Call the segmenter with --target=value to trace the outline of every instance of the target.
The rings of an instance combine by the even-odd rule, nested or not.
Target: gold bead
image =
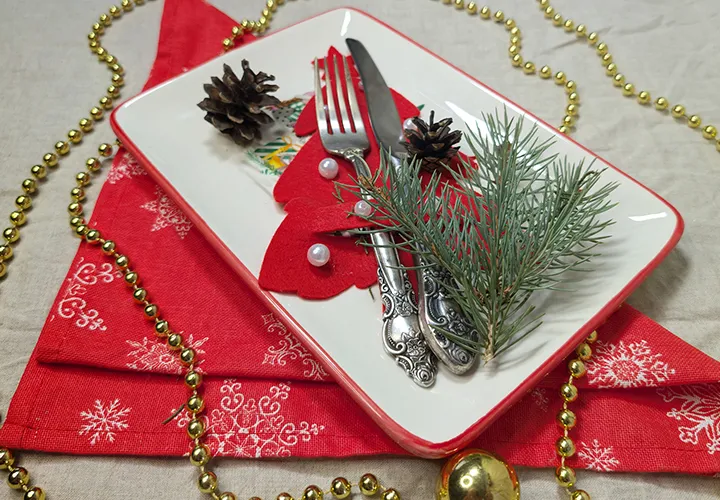
[[[10,214],[9,218],[12,225],[16,227],[24,225],[26,221],[26,215],[24,212],[20,211],[14,211]]]
[[[561,466],[556,469],[555,474],[556,479],[559,485],[565,488],[571,488],[575,484],[576,480],[576,476],[572,468],[565,466]]]
[[[141,303],[146,299],[147,295],[147,291],[143,288],[138,288],[133,291],[133,298],[136,302]]]
[[[199,372],[193,371],[189,371],[185,376],[185,383],[189,388],[194,389],[200,386],[202,382],[202,376]]]
[[[575,30],[577,38],[578,37],[585,37],[587,34],[587,29],[585,25],[581,24],[577,26]]]
[[[100,46],[95,49],[95,53],[97,54],[98,58],[100,61],[104,60],[105,56],[107,55],[107,51],[101,46]]]
[[[574,442],[568,436],[564,436],[557,440],[556,445],[556,450],[559,455],[563,457],[570,457],[574,455],[576,450]]]
[[[510,45],[515,45],[519,47],[523,46],[522,45],[522,39],[518,36],[512,36],[510,39]]]
[[[98,158],[97,158],[92,157],[87,159],[85,165],[88,171],[92,172],[96,172],[99,171],[102,166],[102,164]]]
[[[87,36],[89,42],[95,42],[99,39],[98,34],[93,31],[94,32],[90,32]]]
[[[107,143],[102,143],[98,148],[98,152],[101,156],[106,157],[110,157],[113,153],[113,147],[111,144]]]
[[[703,136],[704,138],[709,140],[714,139],[717,135],[717,129],[715,126],[711,125],[707,125],[703,130]]]
[[[385,490],[381,496],[382,500],[401,500],[401,497],[398,491],[390,487],[390,489]]]
[[[515,36],[519,37],[521,36],[521,32],[519,28],[516,26],[517,27],[513,27],[510,31],[510,36]]]
[[[237,500],[237,498],[235,494],[231,492],[225,492],[220,495],[219,494],[218,500]],[[258,497],[253,497],[249,500],[262,500]]]
[[[69,215],[78,216],[83,214],[83,208],[81,204],[77,202],[74,202],[68,205],[68,212],[71,214]]]
[[[181,335],[177,333],[171,333],[167,338],[167,343],[168,347],[172,350],[177,350],[181,348],[183,340]]]
[[[19,195],[15,200],[15,204],[18,209],[22,211],[25,211],[31,208],[32,204],[32,201],[30,197],[25,195]]]
[[[145,0],[134,0],[135,5],[137,6],[141,6],[145,4]]]
[[[115,263],[118,268],[123,270],[128,268],[129,264],[129,259],[125,256],[120,254],[116,256]]]
[[[149,304],[145,306],[144,310],[144,314],[146,318],[146,319],[153,320],[157,317],[158,313],[158,309],[157,305],[153,304]]]
[[[8,244],[2,244],[4,245],[0,245],[0,261],[5,261],[10,260],[13,256],[13,252],[12,247]]]
[[[294,500],[294,498],[289,493],[283,492],[276,497],[276,500]]]
[[[169,331],[169,323],[165,320],[157,320],[154,327],[157,336],[158,336],[162,337],[167,335]]]
[[[520,498],[519,483],[516,473],[510,465],[489,453],[478,449],[468,449],[458,453],[445,462],[437,481],[434,498],[439,500],[474,499],[511,499],[516,500]]]
[[[351,484],[346,478],[342,477],[337,477],[331,482],[330,491],[334,498],[341,500],[348,498],[351,494]]]
[[[82,216],[78,216],[76,217],[71,217],[69,223],[72,228],[76,228],[81,225],[85,225],[85,221]]]
[[[81,131],[86,132],[86,133],[92,131],[93,127],[93,121],[86,118],[84,118],[79,121],[79,126]]]
[[[505,28],[509,31],[515,27],[516,27],[516,23],[514,19],[510,18],[509,17],[506,21],[505,19]]]
[[[204,444],[200,444],[194,448],[190,453],[190,462],[194,465],[198,467],[206,464],[210,459],[210,450]]]
[[[41,488],[37,487],[33,487],[24,493],[23,500],[45,500],[46,497],[44,492]]]
[[[207,471],[202,473],[198,479],[198,487],[201,492],[206,493],[212,493],[217,487],[217,476],[211,471]]]
[[[232,30],[231,31],[233,37],[239,37],[243,36],[243,29],[239,26],[233,26]]]
[[[131,1],[129,0],[122,0],[121,2],[121,6],[124,11],[127,12],[131,11],[133,9],[133,5]]]
[[[595,45],[595,42],[596,44],[598,38],[598,34],[596,32],[592,32],[588,35],[587,40],[590,45]]]
[[[544,13],[545,17],[549,19],[553,17],[555,12],[554,8],[551,6],[547,6],[544,11]]]
[[[571,19],[567,19],[564,23],[564,27],[565,31],[570,32],[572,32],[574,29],[574,23]]]
[[[569,80],[565,85],[565,90],[567,94],[569,94],[576,91],[577,89],[577,85],[575,81],[573,80]]]
[[[573,428],[576,424],[577,420],[576,416],[574,412],[568,409],[564,409],[559,412],[557,416],[557,420],[560,426],[564,428],[569,430]]]
[[[688,118],[688,126],[693,129],[698,128],[701,124],[702,120],[701,119],[698,115],[693,115]]]
[[[561,386],[560,391],[561,395],[565,401],[570,402],[574,402],[578,397],[578,392],[577,388],[574,384],[570,383],[566,383]]]
[[[31,174],[37,179],[43,179],[46,177],[47,173],[45,166],[41,165],[34,165],[31,169]]]
[[[660,97],[656,99],[655,104],[655,108],[662,111],[667,109],[669,105],[669,103],[667,99],[663,97]]]
[[[549,79],[552,75],[552,71],[550,67],[546,65],[540,69],[539,76],[544,79]]]
[[[563,134],[568,134],[570,133],[570,129],[565,125],[560,125],[562,126],[558,127],[559,132]]]
[[[134,286],[138,284],[139,282],[139,275],[135,272],[133,271],[129,271],[125,273],[124,278],[125,283],[129,286]]]
[[[608,53],[608,47],[606,43],[602,42],[601,42],[597,45],[596,49],[597,53],[602,56]]]
[[[631,83],[626,83],[623,88],[623,94],[626,96],[630,96],[634,95],[634,93],[635,89],[633,84]]]
[[[180,359],[183,364],[187,366],[191,364],[195,361],[196,355],[195,351],[191,348],[186,348],[181,351],[180,355]]]
[[[109,14],[114,18],[120,18],[122,15],[122,10],[116,6],[111,6],[109,9]]]
[[[243,19],[240,24],[240,26],[244,32],[250,31],[250,21],[247,19]]]
[[[99,101],[99,103],[103,109],[107,110],[111,110],[113,107],[113,102],[112,98],[107,96],[103,96]]]
[[[564,20],[561,14],[560,13],[556,13],[553,17],[553,24],[556,26],[562,26]]]
[[[120,88],[114,85],[110,85],[107,89],[108,95],[114,98],[116,98],[120,96]]]
[[[104,60],[108,66],[111,66],[117,63],[117,59],[114,55],[108,54],[107,53]]]
[[[7,272],[7,267],[5,263],[0,262],[0,279],[6,276]],[[0,467],[1,470],[3,468],[1,467]]]
[[[475,15],[477,12],[477,6],[475,2],[471,1],[467,6],[466,11],[467,9],[468,14],[473,15]]]
[[[59,141],[54,145],[55,150],[59,155],[63,156],[68,154],[70,150],[70,146],[68,142],[66,141]]]
[[[577,116],[579,109],[579,107],[575,104],[569,104],[566,108],[566,114],[572,117]]]
[[[111,25],[112,23],[112,18],[107,14],[104,13],[100,15],[99,20],[103,25],[107,27]]]
[[[203,410],[205,405],[204,401],[201,397],[197,395],[193,395],[188,399],[187,406],[188,411],[193,414],[197,414]]]
[[[29,482],[29,472],[25,468],[21,467],[17,467],[10,473],[7,479],[7,484],[13,489],[20,489],[24,486]]]
[[[510,56],[513,56],[520,53],[520,48],[519,47],[515,45],[511,45],[508,50]]]
[[[606,67],[606,74],[609,76],[615,76],[617,73],[617,67],[615,63],[608,63]]]
[[[485,6],[484,6],[480,9],[479,13],[480,17],[485,20],[490,19],[491,15],[491,11],[489,7]]]
[[[33,194],[35,193],[37,189],[37,185],[35,180],[33,179],[28,179],[30,178],[26,179],[22,182],[21,186],[23,190],[26,194]]]
[[[555,74],[555,83],[559,85],[563,85],[567,82],[567,78],[564,72],[560,71]]]
[[[86,172],[80,172],[75,175],[76,182],[79,187],[87,186],[90,182],[90,177],[88,173]]]
[[[91,107],[90,114],[91,116],[94,121],[98,121],[102,119],[103,117],[103,110],[97,107],[93,107],[92,109]]]
[[[591,500],[591,498],[589,494],[583,490],[575,490],[571,495],[570,499],[573,500]]]
[[[53,167],[57,166],[59,160],[58,156],[54,153],[48,153],[43,156],[43,164],[47,167]]]
[[[303,500],[322,500],[324,496],[322,490],[318,486],[314,485],[309,485],[304,491],[301,498]]]
[[[124,80],[123,76],[117,73],[114,73],[111,78],[111,80],[112,84],[118,87],[122,87],[124,84]]]
[[[205,432],[205,426],[201,419],[193,419],[189,421],[187,428],[187,432],[188,436],[192,439],[197,439],[201,437]]]
[[[620,87],[624,85],[625,81],[625,77],[623,74],[619,73],[613,77],[613,85],[617,87]]]
[[[573,127],[575,124],[575,120],[574,116],[570,115],[565,115],[563,118],[562,122],[562,126],[564,126],[567,128]]]
[[[682,105],[676,105],[672,107],[671,113],[674,118],[680,118],[684,116],[685,114],[685,107]]]
[[[92,53],[97,53],[98,48],[102,47],[101,46],[97,41],[90,41],[89,43],[89,47]]]
[[[69,141],[73,144],[77,144],[81,142],[82,140],[82,132],[78,130],[74,129],[73,129],[69,131],[68,130],[67,136]]]
[[[645,105],[650,103],[651,99],[649,92],[645,91],[640,91],[638,94],[637,98],[639,103]]]
[[[613,62],[613,56],[609,53],[605,53],[601,58],[601,59],[603,62],[603,64],[608,64],[612,62]]]
[[[266,4],[267,8],[274,12],[277,10],[277,4],[275,0],[267,0]]]
[[[568,102],[571,104],[578,104],[580,103],[580,99],[578,94],[575,92],[573,92],[568,95]]]
[[[525,74],[533,74],[536,72],[536,68],[534,63],[529,61],[524,64],[523,70]]]
[[[14,243],[18,240],[20,236],[19,231],[16,227],[8,227],[10,228],[6,228],[3,232],[3,238],[10,243]]]
[[[544,9],[549,5],[549,0],[539,0],[539,2],[538,2],[542,11]]]
[[[493,16],[494,21],[498,23],[503,22],[504,20],[504,14],[502,10],[497,10]]]
[[[512,56],[511,61],[512,65],[515,67],[519,67],[523,64],[523,60],[521,55],[520,54],[516,54]]]
[[[573,378],[580,378],[586,375],[587,371],[585,364],[581,359],[572,359],[568,364],[568,369],[570,373]]]
[[[234,46],[234,41],[229,38],[225,38],[222,43],[223,49],[226,51],[230,49]]]
[[[454,4],[457,10],[463,10],[465,6],[464,1],[465,0],[454,0]]]
[[[592,355],[592,349],[587,343],[583,342],[576,348],[576,353],[580,359],[586,361],[590,359]]]
[[[359,488],[363,495],[368,496],[373,496],[378,492],[379,488],[379,484],[377,478],[372,474],[366,472],[361,478],[358,484]]]
[[[112,240],[106,240],[102,245],[102,249],[103,253],[107,255],[111,255],[114,254],[116,246],[115,242]]]
[[[91,229],[86,233],[85,237],[88,242],[92,244],[96,244],[100,242],[101,235],[99,231],[95,229]]]

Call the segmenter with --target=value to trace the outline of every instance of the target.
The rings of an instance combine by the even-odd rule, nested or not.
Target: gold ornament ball
[[[185,384],[190,388],[195,389],[201,385],[202,381],[202,377],[200,373],[195,371],[191,371],[186,374],[185,379]]]
[[[671,113],[674,118],[680,118],[684,116],[685,114],[685,107],[682,105],[676,105],[672,107]]]
[[[208,462],[210,458],[210,454],[209,449],[206,445],[202,444],[197,446],[191,451],[190,458],[191,463],[196,466],[200,466],[204,465]]]
[[[491,15],[491,11],[489,7],[485,6],[484,6],[480,9],[479,14],[482,19],[486,20],[490,19]]]
[[[611,62],[612,63],[607,64],[606,69],[606,74],[609,76],[615,76],[617,73],[617,68],[616,64]]]
[[[511,36],[510,40],[510,44],[513,45],[520,47],[521,47],[522,43],[522,41],[521,37],[517,36]]]
[[[331,482],[330,491],[334,498],[342,500],[348,498],[351,494],[351,485],[347,479],[343,477],[338,477]]]
[[[625,81],[625,77],[623,74],[619,73],[613,77],[613,85],[617,87],[620,87],[624,85]]]
[[[535,64],[529,61],[524,64],[524,66],[523,70],[525,74],[534,74],[536,70]]]
[[[36,192],[37,188],[37,184],[35,180],[33,179],[25,179],[22,183],[21,185],[23,190],[26,194],[33,194]]]
[[[115,72],[111,78],[111,81],[113,85],[120,87],[124,85],[124,80],[123,76]]]
[[[66,141],[59,141],[54,146],[55,150],[59,155],[63,156],[68,154],[70,150],[70,146],[68,142]]]
[[[579,111],[579,107],[575,104],[570,104],[566,107],[566,111],[567,115],[572,116],[577,116],[577,115]]]
[[[13,251],[11,246],[10,245],[2,244],[4,245],[0,245],[0,261],[6,261],[13,257]]]
[[[563,134],[569,134],[570,132],[570,128],[566,125],[560,125],[562,126],[558,127],[559,132]]]
[[[77,183],[79,187],[87,186],[90,182],[90,177],[88,173],[86,172],[79,172],[76,176],[76,183]]]
[[[183,340],[181,335],[177,333],[173,333],[167,336],[167,343],[168,347],[172,350],[177,350],[181,348]]]
[[[612,62],[613,62],[613,56],[609,53],[605,53],[601,58],[604,64],[608,64]]]
[[[497,11],[496,11],[493,17],[495,22],[500,23],[504,21],[504,15],[503,11],[499,10]]]
[[[34,165],[31,169],[31,174],[37,179],[43,179],[46,177],[47,173],[45,166],[41,165]]]
[[[651,100],[651,97],[648,91],[641,91],[640,93],[639,91],[637,98],[639,103],[645,105],[649,104]]]
[[[28,490],[23,496],[23,500],[45,500],[46,496],[43,490],[39,487],[35,487]]]
[[[574,29],[574,23],[571,19],[567,19],[564,23],[564,27],[565,31],[570,32],[572,32]]]
[[[324,496],[322,490],[318,486],[314,485],[309,485],[304,491],[302,495],[302,500],[322,500]]]
[[[701,124],[702,120],[701,119],[698,115],[693,115],[688,118],[688,126],[693,129],[698,128]]]
[[[13,243],[19,240],[20,235],[18,230],[17,227],[8,227],[10,228],[6,228],[3,232],[3,238],[10,243]]]
[[[565,488],[570,488],[575,484],[576,480],[576,476],[572,468],[565,466],[561,466],[556,469],[555,476],[557,481],[559,485]]]
[[[59,158],[58,157],[55,153],[48,153],[43,156],[43,164],[48,167],[54,167],[58,165]]]
[[[589,494],[583,490],[575,490],[571,495],[571,500],[591,500],[591,498]]]
[[[573,92],[568,95],[568,102],[572,104],[579,104],[580,102],[579,94],[575,92]]]
[[[577,347],[576,352],[579,358],[585,361],[589,360],[592,355],[592,349],[587,343],[583,342]]]
[[[366,496],[373,496],[378,492],[379,488],[379,483],[376,477],[372,474],[366,472],[361,478],[358,484],[358,486],[362,494]]]
[[[107,96],[103,96],[99,101],[100,106],[104,109],[107,110],[111,110],[113,107],[113,102],[112,98]]]
[[[572,359],[568,364],[568,368],[570,373],[573,378],[579,378],[584,377],[587,371],[585,364],[582,360],[578,359]]]
[[[92,109],[91,107],[90,114],[91,116],[94,121],[98,121],[102,119],[103,117],[103,111],[101,108],[97,107],[93,107]]]
[[[552,75],[552,71],[550,67],[546,65],[541,68],[539,74],[541,78],[545,79],[549,79]]]
[[[202,473],[198,479],[198,487],[201,492],[206,493],[212,493],[217,487],[217,476],[212,471],[207,471]]]
[[[108,66],[112,66],[113,65],[117,62],[117,58],[115,56],[111,54],[107,54],[105,57],[105,61]]]
[[[75,217],[71,217],[69,223],[72,228],[76,228],[81,225],[85,225],[85,219],[81,216],[77,216]]]
[[[111,25],[112,23],[112,18],[107,14],[104,13],[99,16],[99,20],[103,25],[107,27]]]
[[[82,140],[82,132],[78,130],[74,129],[73,129],[69,131],[68,132],[67,136],[69,141],[73,144],[77,144],[81,142]]]
[[[707,125],[703,130],[703,137],[708,140],[713,139],[717,136],[717,129],[716,127],[712,125]]]
[[[188,399],[187,406],[188,411],[194,414],[201,413],[205,406],[204,400],[200,396],[194,395]]]
[[[116,246],[115,242],[111,240],[106,240],[102,245],[102,251],[107,255],[111,255],[114,253]]]
[[[436,500],[488,500],[495,499],[520,500],[520,485],[514,469],[508,464],[499,458],[483,450],[477,449],[469,449],[461,452],[452,457],[443,467],[436,488]]]
[[[24,225],[27,219],[25,213],[21,211],[12,211],[9,217],[11,224],[16,227]]]
[[[516,54],[512,56],[511,62],[514,67],[520,67],[523,63],[523,59],[521,55],[520,54]]]
[[[30,209],[32,205],[32,201],[30,197],[25,195],[21,195],[16,198],[15,203],[16,206],[19,210],[24,211]]]
[[[101,156],[106,157],[110,157],[113,153],[113,149],[112,145],[107,143],[102,143],[98,148],[98,152]]]
[[[623,95],[627,96],[631,96],[634,95],[635,89],[634,85],[631,83],[626,83],[624,87],[623,88]]]
[[[577,84],[574,80],[570,80],[566,82],[565,86],[565,90],[567,94],[574,93],[577,89]]]
[[[158,314],[158,309],[157,305],[153,304],[149,304],[145,306],[144,311],[145,318],[151,320],[156,318]]]
[[[133,291],[133,298],[136,302],[141,303],[146,299],[147,295],[147,291],[143,288],[138,288]]]
[[[549,19],[553,17],[555,12],[554,8],[551,6],[547,6],[544,11],[544,13],[545,17]]]
[[[575,119],[573,116],[569,115],[565,115],[563,118],[562,125],[566,127],[573,127],[575,124]]]
[[[193,419],[188,422],[187,432],[188,436],[192,439],[197,439],[201,437],[205,432],[205,427],[201,419]]]
[[[608,53],[608,47],[606,43],[602,42],[597,45],[596,50],[598,54],[602,56]]]
[[[563,409],[558,413],[557,418],[558,424],[562,427],[569,430],[573,428],[576,424],[576,416],[574,412],[568,409]]]
[[[9,474],[7,480],[7,484],[13,489],[20,489],[29,482],[29,472],[25,468],[21,467],[17,467]]]
[[[508,50],[510,56],[515,56],[513,55],[519,54],[521,48],[516,45],[511,45]]]
[[[133,5],[131,1],[129,0],[122,0],[121,2],[121,6],[123,10],[127,12],[132,10],[133,9]]]
[[[93,127],[93,121],[89,119],[85,118],[84,118],[79,121],[79,124],[80,130],[86,133],[92,131]]]
[[[567,78],[564,72],[560,71],[558,71],[555,75],[555,83],[559,85],[563,85],[567,83]]]
[[[519,37],[521,36],[521,32],[519,28],[516,26],[509,31],[511,37]]]
[[[505,22],[505,28],[509,31],[516,27],[516,23],[514,19],[510,18],[508,18]]]
[[[578,391],[576,386],[571,383],[566,383],[561,386],[560,391],[561,395],[565,401],[570,402],[574,402],[578,397]]]
[[[574,442],[567,436],[562,436],[556,443],[556,450],[558,454],[562,457],[570,457],[574,455],[576,450]]]
[[[392,488],[385,490],[381,496],[382,500],[401,500],[401,497],[398,491],[393,488]]]
[[[114,85],[110,85],[107,89],[108,95],[112,96],[112,97],[116,98],[120,96],[120,88]]]
[[[556,26],[562,26],[564,20],[561,14],[560,13],[556,13],[553,17],[553,24]]]
[[[467,10],[468,14],[473,15],[477,14],[477,7],[476,3],[471,1],[467,6]]]
[[[191,348],[186,348],[181,351],[180,355],[180,359],[183,364],[187,366],[191,364],[195,361],[196,355],[195,351]]]
[[[93,157],[86,159],[86,163],[85,165],[88,171],[92,172],[96,172],[100,170],[102,166],[102,164],[98,158]]]
[[[168,334],[169,328],[169,323],[165,320],[157,320],[154,327],[157,336],[164,336]]]
[[[587,34],[587,29],[585,25],[581,24],[577,26],[575,30],[576,34],[579,38],[585,37]]]
[[[590,45],[595,45],[595,42],[596,44],[598,38],[598,34],[596,32],[592,32],[588,35],[587,40]]]
[[[139,276],[136,272],[130,271],[125,273],[124,279],[125,283],[129,286],[134,286],[138,284],[139,280]]]

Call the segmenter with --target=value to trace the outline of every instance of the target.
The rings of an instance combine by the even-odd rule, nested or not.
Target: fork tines
[[[332,55],[332,61],[336,93],[332,91],[330,64],[328,57],[323,59],[327,104],[323,95],[319,64],[317,57],[314,62],[315,80],[316,112],[318,125],[321,129],[321,133],[330,134],[365,135],[364,127],[358,104],[347,61],[345,57],[341,57],[344,71],[344,86],[338,66],[338,57]],[[322,130],[323,123],[327,129]]]

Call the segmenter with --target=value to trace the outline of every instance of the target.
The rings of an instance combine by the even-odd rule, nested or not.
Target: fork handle
[[[370,232],[370,234],[378,264],[378,282],[384,308],[383,315],[383,344],[386,351],[395,358],[396,362],[415,383],[423,387],[430,387],[434,383],[437,373],[437,360],[425,341],[418,316],[418,307],[415,294],[406,269],[401,268],[399,257],[390,232]],[[358,175],[371,179],[371,172],[360,151],[349,151],[343,156],[352,163]],[[368,200],[367,194],[362,197]]]

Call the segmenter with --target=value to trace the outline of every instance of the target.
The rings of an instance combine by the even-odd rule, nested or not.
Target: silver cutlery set
[[[415,255],[415,265],[418,275],[418,300],[406,270],[400,266],[400,261],[390,233],[377,231],[369,233],[378,263],[378,282],[384,308],[382,334],[384,348],[412,380],[421,387],[432,387],[437,375],[439,359],[453,374],[463,374],[474,366],[475,354],[448,339],[442,332],[448,332],[465,339],[474,340],[477,333],[454,301],[445,294],[446,285],[452,278],[444,270],[431,266]],[[373,177],[364,157],[370,147],[345,56],[324,61],[327,103],[322,92],[322,80],[317,59],[315,63],[315,91],[318,128],[323,146],[328,153],[348,160],[353,166],[358,177]],[[364,46],[357,40],[345,39],[361,78],[373,132],[380,147],[390,155],[394,168],[402,168],[405,153],[403,126],[391,93],[380,72]],[[334,68],[336,90],[339,103],[334,100],[329,68]]]

